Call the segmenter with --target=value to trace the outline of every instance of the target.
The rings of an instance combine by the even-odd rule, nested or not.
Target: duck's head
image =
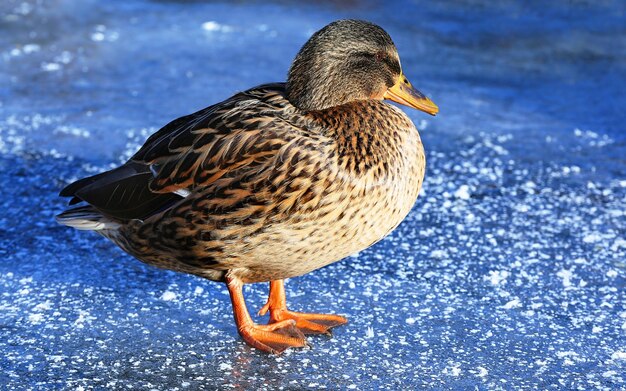
[[[289,71],[287,86],[287,95],[290,102],[300,109],[308,111],[321,110],[359,100],[386,99],[435,115],[439,108],[423,94],[414,88],[403,74],[397,50],[389,35],[379,26],[365,21],[355,20],[339,20],[328,25],[314,34],[302,48],[295,58]]]

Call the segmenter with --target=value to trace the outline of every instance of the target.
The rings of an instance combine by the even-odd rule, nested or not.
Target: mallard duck
[[[289,311],[286,302],[283,280],[308,273],[371,246],[392,231],[408,214],[418,195],[425,172],[425,156],[418,132],[409,118],[398,108],[383,101],[387,99],[435,115],[439,109],[431,100],[412,87],[402,71],[397,50],[389,35],[378,25],[358,20],[338,20],[317,31],[300,50],[291,65],[286,83],[265,84],[239,93],[226,100],[189,115],[174,120],[152,135],[130,160],[118,168],[74,182],[63,189],[59,195],[72,197],[70,204],[83,203],[56,216],[59,223],[79,229],[97,231],[146,264],[191,274],[227,284],[239,333],[248,344],[265,352],[278,353],[290,347],[306,347],[305,333],[328,333],[331,328],[348,322],[343,316]],[[269,297],[259,314],[270,314],[268,325],[255,324],[248,312],[242,292],[243,284],[270,281]]]

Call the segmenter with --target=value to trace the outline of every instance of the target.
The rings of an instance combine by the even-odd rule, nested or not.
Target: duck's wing
[[[225,175],[239,169],[260,164],[275,154],[288,141],[283,120],[277,115],[287,102],[284,96],[284,88],[282,84],[261,86],[236,95],[221,103],[196,114],[185,121],[176,120],[152,136],[130,160],[150,166],[155,176],[150,185],[151,192],[164,193],[179,191],[191,191],[199,187],[206,187]]]
[[[171,122],[150,137],[142,147],[126,164],[113,170],[74,182],[61,191],[60,196],[73,196],[71,203],[85,201],[105,215],[124,220],[145,218],[169,207],[197,189],[205,187],[226,175],[261,164],[275,155],[280,148],[289,141],[285,126],[272,126],[273,121],[282,121],[276,114],[286,103],[283,83],[262,86],[237,94],[227,100]]]

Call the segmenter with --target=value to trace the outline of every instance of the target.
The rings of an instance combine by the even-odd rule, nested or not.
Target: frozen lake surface
[[[484,0],[440,2],[323,2],[315,8],[293,2],[111,1],[6,1],[0,3],[0,184],[4,190],[0,228],[0,383],[3,389],[372,389],[626,389],[626,7],[623,1],[492,2]],[[351,320],[331,337],[310,337],[313,350],[291,350],[276,358],[251,349],[238,338],[225,285],[145,266],[95,234],[75,231],[55,224],[53,216],[65,207],[57,193],[65,183],[124,161],[149,135],[170,120],[226,98],[235,92],[266,82],[283,80],[293,56],[311,34],[332,20],[349,17],[367,19],[382,25],[396,41],[408,79],[437,102],[442,112],[435,118],[408,110],[421,132],[429,164],[423,192],[407,220],[385,240],[351,258],[286,283],[292,309],[341,313]],[[258,310],[266,299],[267,283],[246,287],[249,309]]]

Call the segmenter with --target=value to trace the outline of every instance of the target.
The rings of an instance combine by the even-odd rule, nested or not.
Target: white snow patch
[[[35,52],[40,51],[41,47],[37,44],[27,44],[22,47],[22,51],[26,54],[30,54]]]
[[[43,71],[50,72],[58,71],[61,69],[61,65],[57,63],[52,62],[50,63],[42,63],[41,67]]]
[[[174,292],[170,291],[166,291],[162,294],[161,298],[162,300],[167,301],[175,301],[177,298],[177,294]]]
[[[614,352],[611,356],[611,359],[615,360],[619,359],[622,360],[626,360],[626,352],[622,351],[616,351],[618,352]]]
[[[580,357],[579,357],[578,353],[571,351],[561,351],[556,353],[557,357],[563,359],[563,365],[574,365],[576,361],[581,361]]]
[[[483,279],[485,281],[489,281],[492,285],[496,286],[506,282],[506,281],[510,274],[508,271],[490,271],[488,276],[484,276]]]
[[[562,278],[562,282],[564,287],[567,288],[572,286],[572,284],[571,280],[573,276],[573,274],[571,270],[565,269],[563,269],[556,273],[558,277]]]
[[[512,300],[503,305],[502,308],[507,309],[512,309],[521,307],[522,305],[519,299],[520,298],[516,298]]]
[[[457,377],[461,374],[461,370],[460,365],[459,363],[452,363],[452,364],[444,369],[444,374],[446,374]]]
[[[104,25],[96,25],[94,31],[90,37],[92,41],[97,42],[104,42],[102,41],[113,42],[119,40],[119,33],[116,31],[111,31],[106,29],[108,28]]]
[[[86,129],[64,125],[62,125],[58,127],[52,132],[55,134],[62,134],[80,137],[87,138],[91,137],[90,136],[90,132]]]
[[[233,28],[229,26],[220,24],[220,23],[213,21],[208,21],[202,24],[202,29],[206,31],[213,32],[221,32],[225,33],[234,31],[233,30]]]
[[[83,310],[79,310],[79,317],[75,320],[74,325],[75,327],[80,328],[84,328],[84,324],[87,323],[91,323],[91,321],[96,318],[92,316],[91,316],[88,311]]]
[[[530,209],[530,207],[528,205],[524,204],[518,204],[520,205],[515,205],[514,208],[517,212],[524,213],[528,212]]]
[[[222,371],[228,371],[232,370],[232,365],[224,362],[219,364],[219,369]]]
[[[586,243],[593,243],[601,241],[603,239],[601,235],[597,233],[592,233],[587,235],[583,238],[583,242]]]
[[[622,238],[617,238],[614,242],[610,249],[613,251],[618,251],[618,249],[622,248],[626,248],[626,240]]]
[[[447,254],[445,250],[434,250],[430,253],[430,257],[434,258],[441,259],[447,256]]]
[[[102,32],[98,31],[93,33],[92,32],[91,39],[92,41],[99,42],[104,41],[105,37],[105,34]]]
[[[460,199],[467,200],[471,197],[468,185],[462,185],[454,192],[455,197]]]
[[[52,305],[53,304],[49,301],[45,301],[45,302],[37,304],[34,308],[34,311],[41,311],[50,310]]]
[[[43,314],[39,313],[34,313],[36,314],[30,314],[28,318],[29,322],[33,324],[37,324],[42,322],[43,320]]]

